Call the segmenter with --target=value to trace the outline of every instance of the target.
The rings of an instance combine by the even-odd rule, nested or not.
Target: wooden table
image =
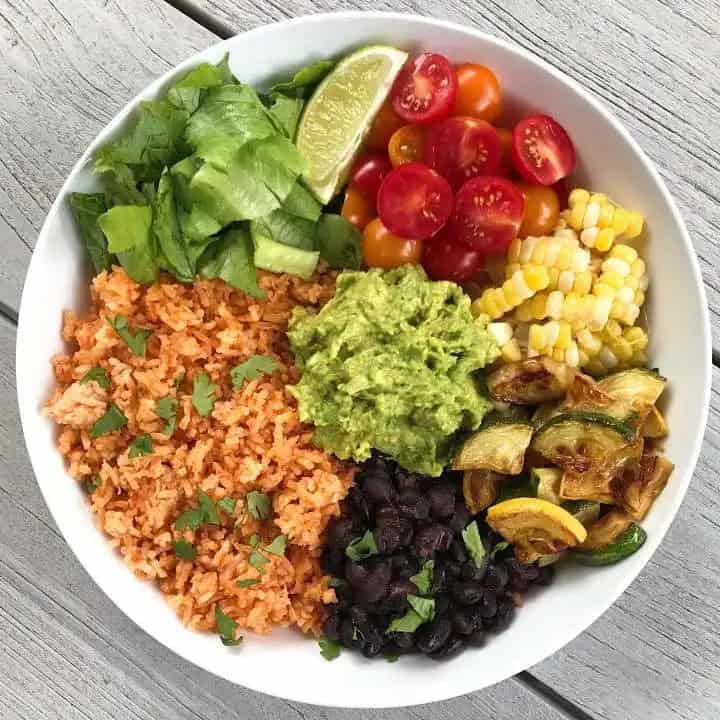
[[[261,3],[233,0],[0,0],[0,351],[0,667],[0,717],[10,720],[226,720],[233,717],[313,720],[441,718],[543,719],[709,720],[720,716],[720,636],[717,623],[720,604],[720,319],[720,91],[720,0],[600,0],[578,3],[567,0],[496,0],[421,2],[299,0]],[[189,665],[139,630],[99,591],[73,557],[53,523],[34,482],[19,427],[14,388],[14,340],[20,291],[35,239],[52,200],[80,152],[125,103],[149,81],[199,49],[260,23],[341,7],[411,11],[460,21],[526,46],[595,92],[622,120],[658,166],[686,219],[701,263],[711,310],[716,365],[710,420],[699,465],[680,514],[654,559],[612,609],[570,645],[530,670],[495,687],[442,704],[387,712],[326,710],[273,699],[231,685]]]

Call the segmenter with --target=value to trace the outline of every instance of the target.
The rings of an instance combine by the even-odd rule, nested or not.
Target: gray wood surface
[[[91,582],[57,532],[32,477],[17,418],[13,371],[14,335],[13,319],[27,262],[43,217],[71,166],[94,135],[139,89],[165,70],[217,38],[208,28],[225,35],[281,17],[344,7],[413,11],[463,21],[524,44],[592,89],[612,107],[659,166],[687,219],[702,264],[711,306],[716,350],[720,348],[720,213],[718,206],[720,128],[716,122],[720,98],[715,72],[720,58],[720,3],[716,0],[628,0],[588,3],[532,0],[474,2],[330,2],[326,0],[294,0],[288,3],[252,3],[247,0],[182,0],[175,3],[189,18],[161,0],[0,0],[0,292],[0,492],[0,706],[2,719],[66,719],[265,718],[469,718],[486,717],[560,720],[565,717],[699,719],[720,717],[720,645],[715,616],[720,605],[719,546],[720,371],[715,371],[712,413],[701,460],[683,509],[655,558],[615,606],[576,641],[523,676],[474,695],[438,705],[393,712],[338,712],[295,705],[237,688],[188,665],[133,626]]]

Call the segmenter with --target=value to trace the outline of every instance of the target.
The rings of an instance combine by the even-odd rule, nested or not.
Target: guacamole
[[[469,297],[454,283],[430,281],[420,266],[405,266],[392,271],[344,272],[338,277],[336,295],[317,315],[298,308],[291,321],[288,333],[302,378],[291,390],[298,401],[301,420],[315,424],[315,443],[343,459],[367,460],[373,447],[394,458],[406,469],[438,476],[451,459],[455,431],[476,429],[491,406],[472,374],[496,358],[499,350],[481,323],[471,316]]]

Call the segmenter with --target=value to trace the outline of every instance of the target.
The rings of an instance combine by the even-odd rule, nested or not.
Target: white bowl
[[[88,573],[117,606],[149,634],[187,660],[234,683],[285,698],[317,704],[352,707],[405,706],[450,698],[486,687],[526,669],[562,647],[606,611],[650,559],[677,512],[693,472],[700,449],[708,408],[711,379],[711,353],[708,311],[697,260],[681,217],[657,171],[621,125],[588,92],[525,50],[466,27],[424,18],[393,14],[348,12],[302,18],[256,29],[202,51],[145,89],[100,133],[73,170],[48,215],[34,253],[23,293],[17,344],[17,379],[20,410],[28,449],[38,483],[59,528]],[[116,132],[140,100],[155,97],[175,77],[203,61],[216,62],[229,51],[231,66],[240,79],[258,85],[315,59],[336,55],[371,42],[386,42],[412,51],[434,49],[457,61],[476,61],[489,65],[500,77],[508,103],[515,110],[542,110],[555,116],[569,131],[579,152],[579,178],[645,214],[649,231],[648,258],[653,298],[649,310],[652,361],[670,380],[666,413],[671,430],[666,449],[677,470],[644,523],[649,539],[640,551],[619,565],[598,569],[563,566],[554,585],[532,597],[506,632],[490,639],[486,647],[442,664],[410,657],[393,664],[366,660],[348,651],[331,664],[320,657],[316,643],[289,632],[276,632],[269,638],[247,638],[242,648],[225,648],[214,635],[186,631],[153,585],[136,579],[100,536],[79,486],[69,477],[54,444],[55,428],[38,413],[54,384],[49,358],[62,349],[60,330],[62,308],[82,309],[88,295],[84,255],[66,199],[71,190],[89,191],[98,185],[91,173],[92,154]]]

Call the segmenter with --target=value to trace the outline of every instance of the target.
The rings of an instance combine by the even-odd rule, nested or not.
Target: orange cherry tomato
[[[368,224],[376,215],[375,207],[374,203],[355,187],[351,185],[347,188],[341,211],[341,215],[361,231],[363,231]]]
[[[395,167],[402,164],[412,162],[422,162],[423,158],[425,142],[425,131],[423,127],[416,125],[405,125],[394,132],[388,144],[388,151],[392,165]]]
[[[381,107],[372,123],[371,127],[365,140],[365,149],[383,152],[387,150],[390,139],[394,132],[404,125],[405,121],[400,118],[393,109],[392,102],[388,99]]]
[[[506,128],[496,128],[501,140],[502,148],[502,157],[501,166],[505,171],[503,174],[509,173],[512,169],[511,151],[512,143],[512,132]]]
[[[457,66],[458,93],[455,107],[454,114],[459,115],[471,116],[492,123],[500,116],[502,109],[502,99],[500,85],[496,76],[490,69],[482,65],[468,63]]]
[[[391,269],[406,264],[419,264],[422,254],[423,242],[399,237],[388,230],[378,217],[367,225],[365,229],[362,244],[363,257],[366,265],[370,267],[376,267],[384,269]]]
[[[525,208],[522,222],[517,235],[522,238],[529,236],[541,236],[550,234],[557,224],[560,210],[558,194],[552,187],[537,185],[519,184],[519,188],[525,197]]]

